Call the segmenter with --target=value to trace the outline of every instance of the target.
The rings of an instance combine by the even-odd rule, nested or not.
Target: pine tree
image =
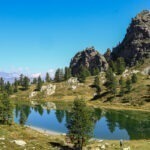
[[[43,83],[41,77],[42,76],[39,76],[37,81],[37,85],[36,90],[40,91]]]
[[[120,87],[120,96],[123,96],[125,92],[124,87],[125,89],[125,80],[124,82],[123,77],[121,77],[119,81]]]
[[[23,87],[25,91],[26,90],[29,88],[30,80],[26,75],[23,79],[22,84]]]
[[[132,88],[132,83],[129,77],[126,81],[126,86],[127,92],[130,92]]]
[[[13,107],[14,109],[12,102],[8,99],[8,95],[7,94],[3,94],[0,101],[0,122],[4,124],[12,124],[13,120]]]
[[[51,81],[49,73],[47,71],[45,81],[48,83]]]
[[[67,80],[72,76],[71,73],[71,69],[67,67],[65,67],[65,70],[64,79]]]
[[[5,90],[9,96],[10,95],[13,93],[13,89],[12,86],[9,81],[5,84]]]
[[[20,76],[19,83],[19,85],[23,86],[23,83],[24,77],[22,73]]]
[[[117,73],[118,75],[122,74],[125,70],[125,63],[124,58],[120,57],[118,58],[117,59],[117,63],[116,61],[117,69]]]
[[[86,77],[90,76],[90,74],[89,70],[85,67],[81,65],[79,69],[79,71],[78,78],[80,82],[84,83],[86,79]]]
[[[55,73],[55,78],[53,79],[57,82],[59,82],[59,75],[60,69],[58,68]]]
[[[64,80],[64,74],[63,69],[58,68],[55,73],[55,80],[56,82],[60,82]]]
[[[137,76],[134,72],[131,78],[132,82],[132,83],[136,83],[137,81]]]
[[[117,90],[117,82],[116,77],[115,77],[111,68],[109,68],[106,73],[106,77],[107,81],[106,82],[106,86],[111,93],[115,95],[117,91],[116,88]]]
[[[97,95],[99,95],[101,91],[100,82],[99,77],[97,75],[94,80],[94,86],[95,86],[97,91]]]
[[[85,101],[82,99],[76,99],[73,104],[73,107],[71,111],[70,117],[71,118],[67,120],[67,124],[66,124],[68,131],[68,136],[73,144],[74,144],[75,149],[83,150],[82,149],[82,147],[87,144],[88,140],[92,137],[93,133],[94,121],[92,119],[92,112],[86,105]]]
[[[16,78],[15,77],[14,86],[14,92],[18,92],[18,82]]]
[[[118,71],[117,70],[116,61],[115,63],[112,59],[111,61],[110,59],[109,66],[112,70],[114,72]]]
[[[37,84],[37,78],[33,78],[32,84]]]
[[[5,84],[3,78],[0,78],[0,91],[3,92],[5,87]]]
[[[99,75],[100,70],[99,69],[98,67],[94,68],[92,71],[92,75],[94,76]]]

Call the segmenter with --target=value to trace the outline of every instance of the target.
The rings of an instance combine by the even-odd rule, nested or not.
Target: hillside
[[[137,70],[137,66],[127,70],[123,73],[124,80],[125,80],[133,74],[134,71],[135,73],[136,71],[138,80],[137,83],[132,84],[132,89],[130,93],[126,92],[122,98],[119,94],[120,87],[118,82],[121,76],[122,75],[116,75],[117,81],[117,92],[116,96],[115,96],[108,92],[106,87],[105,86],[105,81],[106,81],[104,72],[99,74],[101,89],[102,87],[102,92],[101,92],[99,97],[94,98],[94,97],[96,93],[96,88],[93,88],[93,84],[95,76],[93,76],[87,77],[85,83],[81,83],[77,82],[73,83],[68,80],[68,81],[59,82],[59,83],[54,82],[48,83],[44,83],[44,87],[50,84],[52,85],[56,85],[56,89],[53,95],[47,95],[43,92],[37,92],[38,94],[34,96],[29,98],[29,94],[30,96],[32,92],[34,92],[36,85],[31,85],[29,89],[30,90],[24,91],[20,90],[15,94],[11,95],[11,99],[22,101],[24,100],[31,101],[37,101],[44,102],[48,101],[59,102],[71,102],[77,97],[83,97],[87,100],[89,105],[92,105],[98,107],[104,106],[112,108],[113,106],[126,107],[126,106],[131,107],[149,109],[150,106],[149,101],[150,97],[149,92],[149,87],[150,85],[149,80],[149,76],[144,74],[143,73],[143,68],[147,66],[145,62],[145,64],[138,66],[139,70],[138,68]],[[72,77],[71,81],[74,79]],[[147,62],[148,65],[150,63],[148,62]]]

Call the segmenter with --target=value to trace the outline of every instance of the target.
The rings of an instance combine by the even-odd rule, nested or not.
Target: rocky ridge
[[[98,68],[100,72],[101,71],[106,71],[108,67],[108,64],[104,56],[101,55],[98,51],[93,48],[95,47],[90,47],[92,48],[86,48],[86,49],[82,51],[77,53],[72,59],[70,63],[70,67],[72,71],[73,76],[74,75],[78,74],[79,70],[80,67],[83,66],[87,68],[90,72],[92,72],[94,68]]]
[[[150,58],[150,11],[146,10],[138,14],[132,21],[123,40],[118,46],[113,49],[111,56],[114,60],[119,57],[123,57],[125,60],[128,66],[133,66],[142,61],[146,58]]]

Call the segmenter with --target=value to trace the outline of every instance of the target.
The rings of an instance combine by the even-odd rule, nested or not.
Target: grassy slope
[[[65,141],[65,137],[62,135],[49,135],[43,134],[34,130],[30,129],[26,127],[22,127],[18,125],[7,126],[5,125],[0,125],[0,138],[4,136],[5,140],[0,140],[0,149],[3,150],[3,149],[12,150],[13,147],[13,150],[25,150],[23,149],[30,150],[35,150],[33,149],[40,150],[54,150],[58,149],[53,145],[57,145],[58,148],[63,147],[67,145]],[[149,150],[150,146],[150,140],[140,140],[134,141],[136,140],[133,140],[129,141],[125,141],[124,143],[124,147],[126,147],[130,146],[131,149],[135,150]],[[111,140],[105,140],[100,144],[103,144],[108,143],[109,145],[107,149],[108,150],[120,150],[119,143],[119,141]],[[27,143],[25,147],[21,147],[12,142],[14,140],[23,140]],[[96,142],[90,142],[88,145],[88,147],[92,147],[93,148],[97,146],[99,144]]]

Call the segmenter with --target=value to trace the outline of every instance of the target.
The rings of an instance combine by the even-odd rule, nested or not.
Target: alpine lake
[[[127,140],[150,139],[150,113],[148,112],[136,111],[114,110],[107,109],[93,108],[93,112],[94,122],[95,123],[93,133],[93,138],[101,139],[116,140],[122,139]],[[52,131],[60,133],[67,133],[67,131],[66,124],[69,119],[70,115],[70,109],[66,109],[68,108],[63,104],[57,104],[56,102],[57,109],[53,109],[47,110],[49,109],[45,109],[40,105],[32,106],[25,104],[17,104],[15,105],[14,114],[14,121],[19,124],[22,123],[25,125],[38,128],[44,130],[48,131]],[[69,108],[72,106],[68,106]],[[65,107],[62,106],[64,105]]]

